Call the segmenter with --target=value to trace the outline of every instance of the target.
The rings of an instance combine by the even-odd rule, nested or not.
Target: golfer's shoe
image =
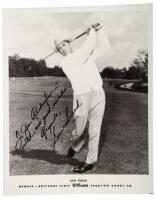
[[[94,166],[93,164],[89,164],[85,163],[85,164],[79,167],[74,168],[73,171],[75,173],[83,173],[87,171],[92,170]]]
[[[71,146],[68,151],[67,157],[71,158],[74,157],[75,153],[76,153],[72,148]]]

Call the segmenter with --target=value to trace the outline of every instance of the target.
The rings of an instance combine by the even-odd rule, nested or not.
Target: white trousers
[[[74,111],[77,106],[77,100],[81,105],[76,111],[74,115],[76,126],[72,133],[72,148],[77,152],[79,152],[82,148],[86,141],[86,138],[84,132],[87,122],[89,122],[89,126],[88,131],[89,135],[88,146],[88,152],[86,160],[87,165],[88,164],[93,164],[97,162],[98,156],[98,151],[100,134],[103,115],[104,115],[105,103],[105,94],[103,89],[99,89],[101,90],[94,90],[88,93],[82,94],[75,94],[73,98],[73,109]]]

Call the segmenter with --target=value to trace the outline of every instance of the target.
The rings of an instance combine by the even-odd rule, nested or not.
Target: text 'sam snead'
[[[4,65],[5,107],[5,127],[4,134],[5,144],[4,191],[5,195],[16,195],[68,193],[153,193],[152,146],[152,55],[152,4],[142,4],[141,5],[92,7],[54,8],[19,8],[3,9],[4,37]]]

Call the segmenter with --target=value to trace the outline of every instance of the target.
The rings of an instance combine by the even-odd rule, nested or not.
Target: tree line
[[[105,67],[101,73],[101,76],[104,78],[112,78],[129,79],[142,79],[146,81],[147,81],[148,77],[148,51],[144,49],[139,49],[137,55],[137,56],[130,64],[129,68],[124,67],[121,69],[117,68],[113,68],[112,66]]]
[[[21,58],[16,54],[13,56],[9,56],[9,76],[12,77],[21,77],[42,76],[55,76],[64,77],[65,75],[61,68],[58,66],[54,66],[54,68],[48,68],[46,64],[45,60],[40,60],[36,61],[35,59],[29,58]],[[142,79],[146,81],[147,81],[148,73],[148,51],[144,49],[139,49],[136,57],[130,64],[129,68],[124,67],[121,69],[110,66],[104,67],[104,69],[100,73],[102,77],[102,78],[121,79]]]
[[[13,56],[9,56],[9,77],[27,77],[50,76],[65,76],[64,72],[62,70],[59,66],[55,66],[54,68],[48,68],[46,64],[45,60],[38,60],[38,61],[32,58],[20,58],[17,53]]]

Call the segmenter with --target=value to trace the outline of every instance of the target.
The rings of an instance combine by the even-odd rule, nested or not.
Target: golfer
[[[82,173],[92,169],[98,160],[98,152],[99,142],[101,127],[105,106],[105,94],[102,85],[103,83],[99,73],[95,62],[93,56],[94,49],[96,44],[96,32],[101,27],[93,28],[93,26],[86,30],[86,39],[80,47],[75,51],[73,51],[70,41],[66,39],[60,42],[55,41],[56,48],[59,53],[64,56],[61,67],[71,83],[73,91],[73,109],[77,108],[77,103],[81,104],[74,114],[76,126],[72,133],[72,144],[68,151],[67,157],[72,157],[81,150],[84,145],[86,141],[86,137],[84,136],[84,132],[87,122],[89,122],[89,126],[88,131],[89,135],[88,144],[88,151],[86,161],[83,165],[74,168],[72,172],[78,173]]]

